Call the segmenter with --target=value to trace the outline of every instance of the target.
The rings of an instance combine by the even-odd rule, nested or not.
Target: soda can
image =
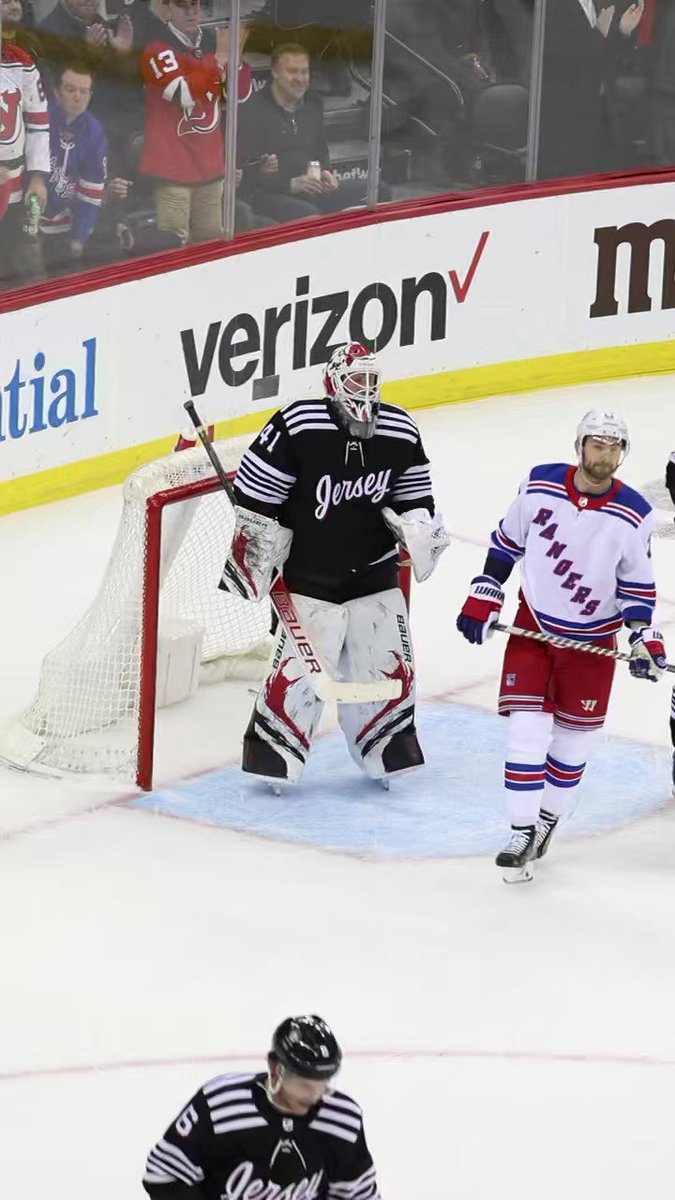
[[[24,233],[30,237],[36,237],[39,231],[41,212],[40,204],[36,195],[31,194],[26,197],[25,204],[25,215],[23,227]]]

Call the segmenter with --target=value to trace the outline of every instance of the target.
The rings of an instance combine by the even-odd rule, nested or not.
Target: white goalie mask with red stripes
[[[370,438],[375,432],[380,399],[381,373],[374,355],[359,343],[351,343],[340,347],[331,355],[324,372],[324,385],[326,394],[333,404],[338,418],[352,436],[364,439]]]

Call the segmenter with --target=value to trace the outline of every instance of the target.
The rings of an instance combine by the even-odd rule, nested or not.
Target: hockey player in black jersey
[[[243,457],[235,480],[236,528],[221,586],[235,591],[244,588],[251,599],[260,599],[269,589],[275,570],[281,568],[300,615],[331,675],[354,681],[393,679],[401,681],[401,697],[387,702],[339,705],[338,717],[352,757],[370,777],[378,779],[424,763],[414,724],[415,673],[406,602],[398,586],[399,542],[407,548],[417,580],[427,579],[449,540],[434,506],[428,462],[415,421],[406,411],[380,400],[380,371],[375,357],[358,343],[337,348],[324,370],[324,398],[292,403],[275,413]],[[244,739],[242,768],[248,773],[295,783],[300,778],[322,709],[300,662],[282,631],[268,675],[259,692]]]
[[[341,1066],[341,1050],[330,1028],[317,1016],[286,1018],[274,1032],[265,1074],[223,1074],[200,1088],[148,1154],[142,1185],[153,1200],[347,1200],[380,1200],[375,1168],[365,1138],[360,1107],[348,1096],[332,1089],[331,1082]]]

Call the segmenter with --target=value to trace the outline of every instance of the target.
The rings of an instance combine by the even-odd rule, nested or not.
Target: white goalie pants
[[[293,593],[294,605],[329,674],[336,679],[364,682],[385,679],[401,680],[402,690],[399,699],[361,704],[338,704],[338,720],[353,760],[373,779],[423,763],[414,728],[415,674],[407,608],[402,592],[396,588],[339,604],[335,604]],[[254,774],[297,782],[302,773],[323,708],[294,649],[282,628],[269,672],[260,689],[244,741],[243,769]]]

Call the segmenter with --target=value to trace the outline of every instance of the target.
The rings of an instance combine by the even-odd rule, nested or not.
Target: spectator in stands
[[[644,0],[631,3],[619,17],[615,4],[596,10],[594,0],[557,0],[547,6],[540,121],[538,172],[540,179],[598,172],[607,167],[607,131],[603,106],[603,85],[618,52],[621,41],[632,36],[642,20]]]
[[[365,181],[349,180],[340,183],[333,171],[324,126],[323,107],[319,96],[310,92],[310,61],[308,52],[299,44],[289,43],[278,47],[272,54],[272,83],[251,99],[240,114],[238,157],[244,172],[242,193],[256,212],[280,221],[287,221],[340,210],[365,202]]]
[[[58,69],[54,81],[54,94],[49,103],[50,123],[50,172],[47,203],[42,217],[43,252],[46,266],[64,271],[79,266],[100,214],[106,180],[108,147],[105,133],[101,124],[88,110],[93,91],[93,78],[88,68],[73,64]]]
[[[169,21],[162,36],[148,46],[142,56],[142,71],[146,86],[146,122],[141,171],[153,180],[158,228],[178,233],[186,241],[198,242],[222,237],[222,216],[223,180],[225,167],[221,117],[229,44],[229,29],[220,27],[215,33],[215,50],[210,50],[201,25],[202,11],[201,0],[169,0]],[[239,70],[239,101],[247,99],[251,90],[251,71],[242,61]]]
[[[653,35],[654,57],[654,64],[652,81],[655,142],[656,155],[660,164],[670,166],[675,165],[675,0],[659,0],[656,10]]]
[[[169,9],[168,0],[106,0],[106,12],[109,18],[115,16],[129,18],[132,28],[132,45],[134,50],[142,51],[151,42],[163,36],[165,26],[169,19]]]
[[[131,50],[133,35],[131,21],[127,14],[111,20],[102,16],[100,8],[100,0],[58,0],[57,4],[40,24],[40,30],[60,41],[60,53],[56,54],[57,46],[55,41],[45,41],[45,47],[51,62],[62,61],[65,53],[72,59],[78,56],[82,60],[83,51],[88,48],[92,65],[102,68],[113,60],[110,51],[125,54]]]
[[[107,133],[114,169],[119,170],[129,136],[142,117],[142,91],[138,68],[138,56],[132,53],[133,29],[128,13],[112,17],[104,16],[104,0],[60,0],[35,30],[31,31],[31,37],[49,86],[53,86],[53,78],[62,66],[77,61],[92,72],[96,84],[90,112],[101,121]]]
[[[2,99],[0,126],[0,278],[16,283],[25,282],[41,273],[38,237],[39,211],[43,209],[47,199],[46,180],[49,170],[49,120],[46,100],[39,72],[35,62],[27,52],[3,37],[0,46],[0,95]],[[2,0],[4,24],[6,0]]]

